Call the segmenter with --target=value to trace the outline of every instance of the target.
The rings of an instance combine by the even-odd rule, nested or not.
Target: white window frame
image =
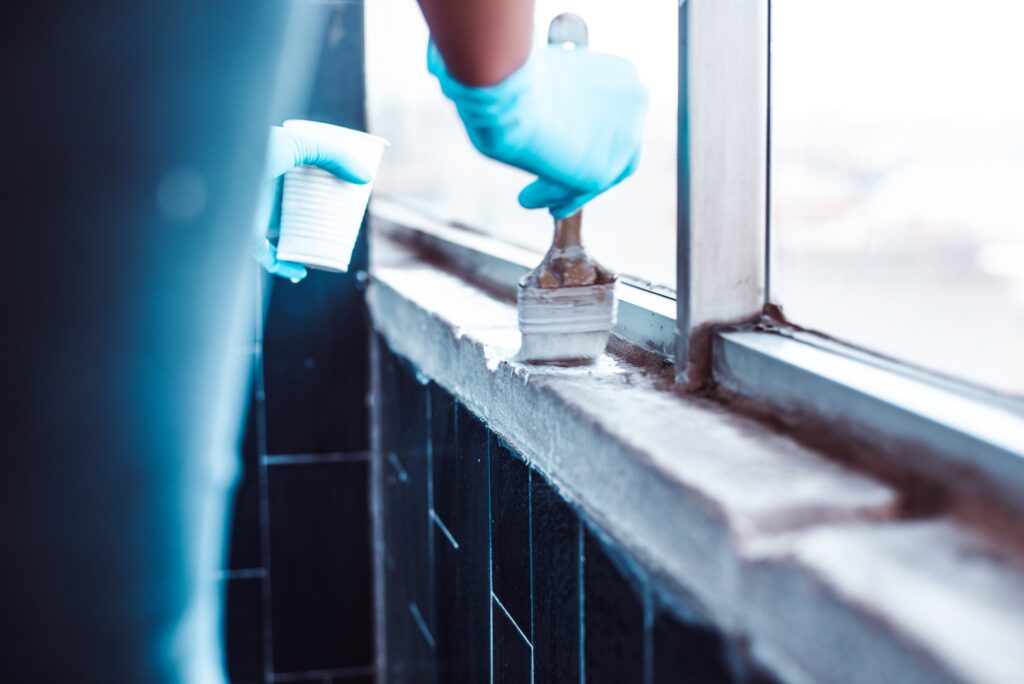
[[[832,448],[864,454],[882,470],[908,474],[993,502],[1016,514],[1024,514],[1024,406],[1019,402],[787,326],[770,316],[774,303],[769,289],[770,111],[770,0],[681,0],[679,11],[678,246],[676,296],[646,284],[623,279],[619,288],[619,318],[614,334],[676,363],[676,383],[690,392],[714,386],[728,395],[744,397],[794,428],[829,433]],[[539,255],[480,233],[434,220],[392,202],[374,200],[372,211],[376,230],[415,245],[466,276],[511,297],[520,276],[535,265]]]

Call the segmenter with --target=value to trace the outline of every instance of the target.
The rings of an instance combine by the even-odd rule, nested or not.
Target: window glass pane
[[[1022,84],[1024,3],[1008,0],[977,0],[967,3],[948,0],[772,0],[772,44],[771,293],[790,321],[896,358],[1006,392],[1024,395],[1024,88]]]
[[[518,193],[533,177],[482,157],[471,145],[451,103],[444,98],[437,83],[425,70],[427,30],[415,0],[372,0],[366,3],[368,105],[371,130],[391,141],[374,190],[380,195],[419,205],[433,215],[487,231],[540,252],[548,248],[553,227],[546,211],[526,211],[517,204]],[[536,1],[536,41],[545,42],[548,21],[563,11],[576,12],[589,23],[591,49],[618,54],[634,62],[651,94],[642,162],[633,177],[587,205],[584,214],[584,239],[596,259],[620,271],[673,287],[675,282],[676,171],[678,1],[648,0],[639,4],[608,0]]]

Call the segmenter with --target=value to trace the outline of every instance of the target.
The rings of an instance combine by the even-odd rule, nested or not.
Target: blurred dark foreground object
[[[287,2],[190,0],[159,2],[122,1],[101,3],[26,4],[3,18],[0,133],[6,264],[3,298],[6,357],[3,364],[3,491],[0,497],[4,590],[0,681],[150,682],[217,681],[220,677],[211,571],[220,552],[225,495],[234,477],[234,453],[241,394],[245,391],[241,331],[254,298],[245,293],[249,227],[261,167],[274,70]]]

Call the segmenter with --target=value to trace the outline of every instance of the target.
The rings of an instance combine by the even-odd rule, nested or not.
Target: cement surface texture
[[[465,404],[547,476],[591,519],[669,587],[701,605],[723,629],[747,639],[760,659],[790,682],[1024,682],[1024,569],[993,542],[954,520],[900,521],[900,494],[885,484],[850,469],[712,401],[683,395],[672,385],[673,369],[660,359],[614,341],[593,366],[569,367],[527,365],[516,360],[520,342],[514,303],[495,298],[455,276],[410,256],[374,267],[367,296],[374,324],[390,346]]]

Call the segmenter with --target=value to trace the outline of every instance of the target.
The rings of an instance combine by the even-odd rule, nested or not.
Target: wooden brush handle
[[[558,249],[566,249],[570,247],[582,245],[581,235],[582,219],[582,209],[566,218],[555,220],[555,230],[553,242],[553,246]]]

